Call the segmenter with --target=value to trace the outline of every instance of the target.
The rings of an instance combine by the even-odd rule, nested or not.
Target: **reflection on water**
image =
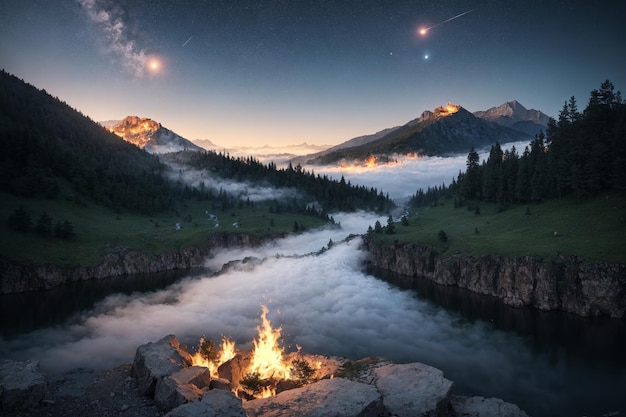
[[[0,295],[0,338],[11,339],[19,335],[39,329],[60,325],[75,318],[81,312],[92,309],[96,304],[111,294],[127,294],[148,292],[162,289],[184,277],[196,275],[201,271],[177,270],[148,274],[129,275],[98,280],[73,282],[63,286],[44,291],[4,295]]]
[[[572,361],[593,363],[597,367],[604,368],[608,370],[626,368],[626,321],[601,317],[584,318],[573,314],[553,311],[548,312],[530,308],[513,308],[505,305],[494,297],[485,296],[456,287],[439,285],[426,279],[414,278],[379,269],[370,269],[370,273],[402,288],[415,290],[420,298],[428,300],[452,313],[458,314],[464,321],[471,322],[481,321],[492,323],[495,329],[517,334],[528,348],[537,353],[542,352],[550,356],[564,354]]]

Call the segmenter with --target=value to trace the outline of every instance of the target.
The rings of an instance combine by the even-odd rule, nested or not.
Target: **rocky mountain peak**
[[[526,108],[516,100],[513,100],[502,104],[484,111],[477,111],[472,113],[477,117],[529,134],[534,135],[540,131],[546,129],[550,117],[540,111]]]
[[[194,150],[200,150],[201,148],[184,138],[164,127],[160,123],[148,118],[135,116],[128,116],[120,122],[107,128],[112,132],[119,136],[126,141],[132,143],[145,150],[152,153],[161,153],[174,152],[187,149]]]
[[[426,121],[437,120],[441,118],[446,117],[458,112],[462,107],[448,102],[446,106],[440,106],[436,108],[433,111],[425,110],[417,120],[418,123]]]

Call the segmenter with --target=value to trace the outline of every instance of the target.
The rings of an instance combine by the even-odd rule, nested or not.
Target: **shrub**
[[[315,371],[309,364],[305,359],[293,359],[291,365],[291,371],[292,379],[296,381],[299,386],[302,386],[313,382],[313,378]]]

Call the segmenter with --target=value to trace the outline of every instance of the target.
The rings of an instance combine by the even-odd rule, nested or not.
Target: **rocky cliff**
[[[413,277],[423,277],[442,285],[461,287],[474,292],[499,298],[507,305],[516,307],[529,306],[545,310],[562,310],[584,316],[595,316],[606,315],[616,318],[624,318],[626,310],[626,265],[603,262],[588,263],[574,256],[563,256],[553,259],[541,259],[530,257],[507,257],[495,255],[487,255],[476,257],[461,254],[451,255],[440,255],[430,246],[409,243],[385,245],[380,245],[366,239],[364,245],[370,256],[370,262],[376,267]]]
[[[230,247],[247,247],[259,245],[263,240],[246,234],[228,233],[217,233],[209,236],[205,245],[201,247],[191,247],[153,255],[126,248],[115,248],[105,255],[103,260],[100,264],[92,266],[61,266],[43,263],[36,263],[24,264],[0,258],[0,294],[7,294],[23,292],[44,290],[67,283],[75,281],[98,279],[124,275],[155,272],[178,269],[186,269],[202,266],[204,261],[215,248]]]

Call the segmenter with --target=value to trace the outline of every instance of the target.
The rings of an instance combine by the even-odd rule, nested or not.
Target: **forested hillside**
[[[550,121],[546,134],[538,134],[520,156],[515,148],[503,152],[499,144],[492,146],[488,159],[481,164],[477,153],[473,148],[468,155],[466,169],[449,187],[443,186],[418,191],[411,200],[413,206],[429,205],[444,196],[454,196],[458,206],[482,201],[499,204],[502,209],[514,203],[538,202],[547,199],[571,196],[581,199],[595,196],[607,190],[626,190],[626,105],[610,81],[605,81],[600,88],[591,92],[590,99],[584,111],[579,112],[575,98],[571,97],[565,104],[557,120]]]
[[[70,184],[74,191],[106,206],[146,213],[162,210],[168,205],[166,187],[162,174],[164,167],[157,158],[122,140],[76,110],[46,92],[38,89],[3,71],[0,74],[0,190],[24,197],[44,196],[51,199],[56,198],[63,183]]]
[[[205,170],[210,173],[221,177],[243,182],[262,182],[274,187],[293,188],[307,196],[309,201],[314,200],[321,204],[324,211],[354,211],[359,209],[376,211],[380,212],[385,211],[393,206],[392,201],[381,191],[363,186],[354,186],[342,178],[337,180],[305,170],[299,165],[293,167],[290,163],[287,168],[279,169],[271,162],[266,165],[261,163],[253,157],[234,157],[211,151],[205,152],[183,152],[175,153],[164,156],[165,160],[182,164],[200,170]]]
[[[97,203],[118,211],[125,210],[147,214],[159,212],[187,199],[216,201],[221,205],[232,206],[233,202],[226,189],[219,194],[168,181],[164,173],[167,168],[158,158],[125,141],[45,91],[39,90],[3,70],[0,74],[0,190],[21,197],[34,197],[57,198],[62,187],[68,187],[78,198],[87,197]],[[239,181],[264,182],[273,186],[292,187],[320,203],[325,210],[354,210],[362,208],[384,210],[392,204],[388,198],[375,190],[359,187],[304,172],[298,167],[277,171],[275,164],[263,165],[251,158],[232,158],[227,155],[208,152],[184,158],[184,162],[222,177]]]

